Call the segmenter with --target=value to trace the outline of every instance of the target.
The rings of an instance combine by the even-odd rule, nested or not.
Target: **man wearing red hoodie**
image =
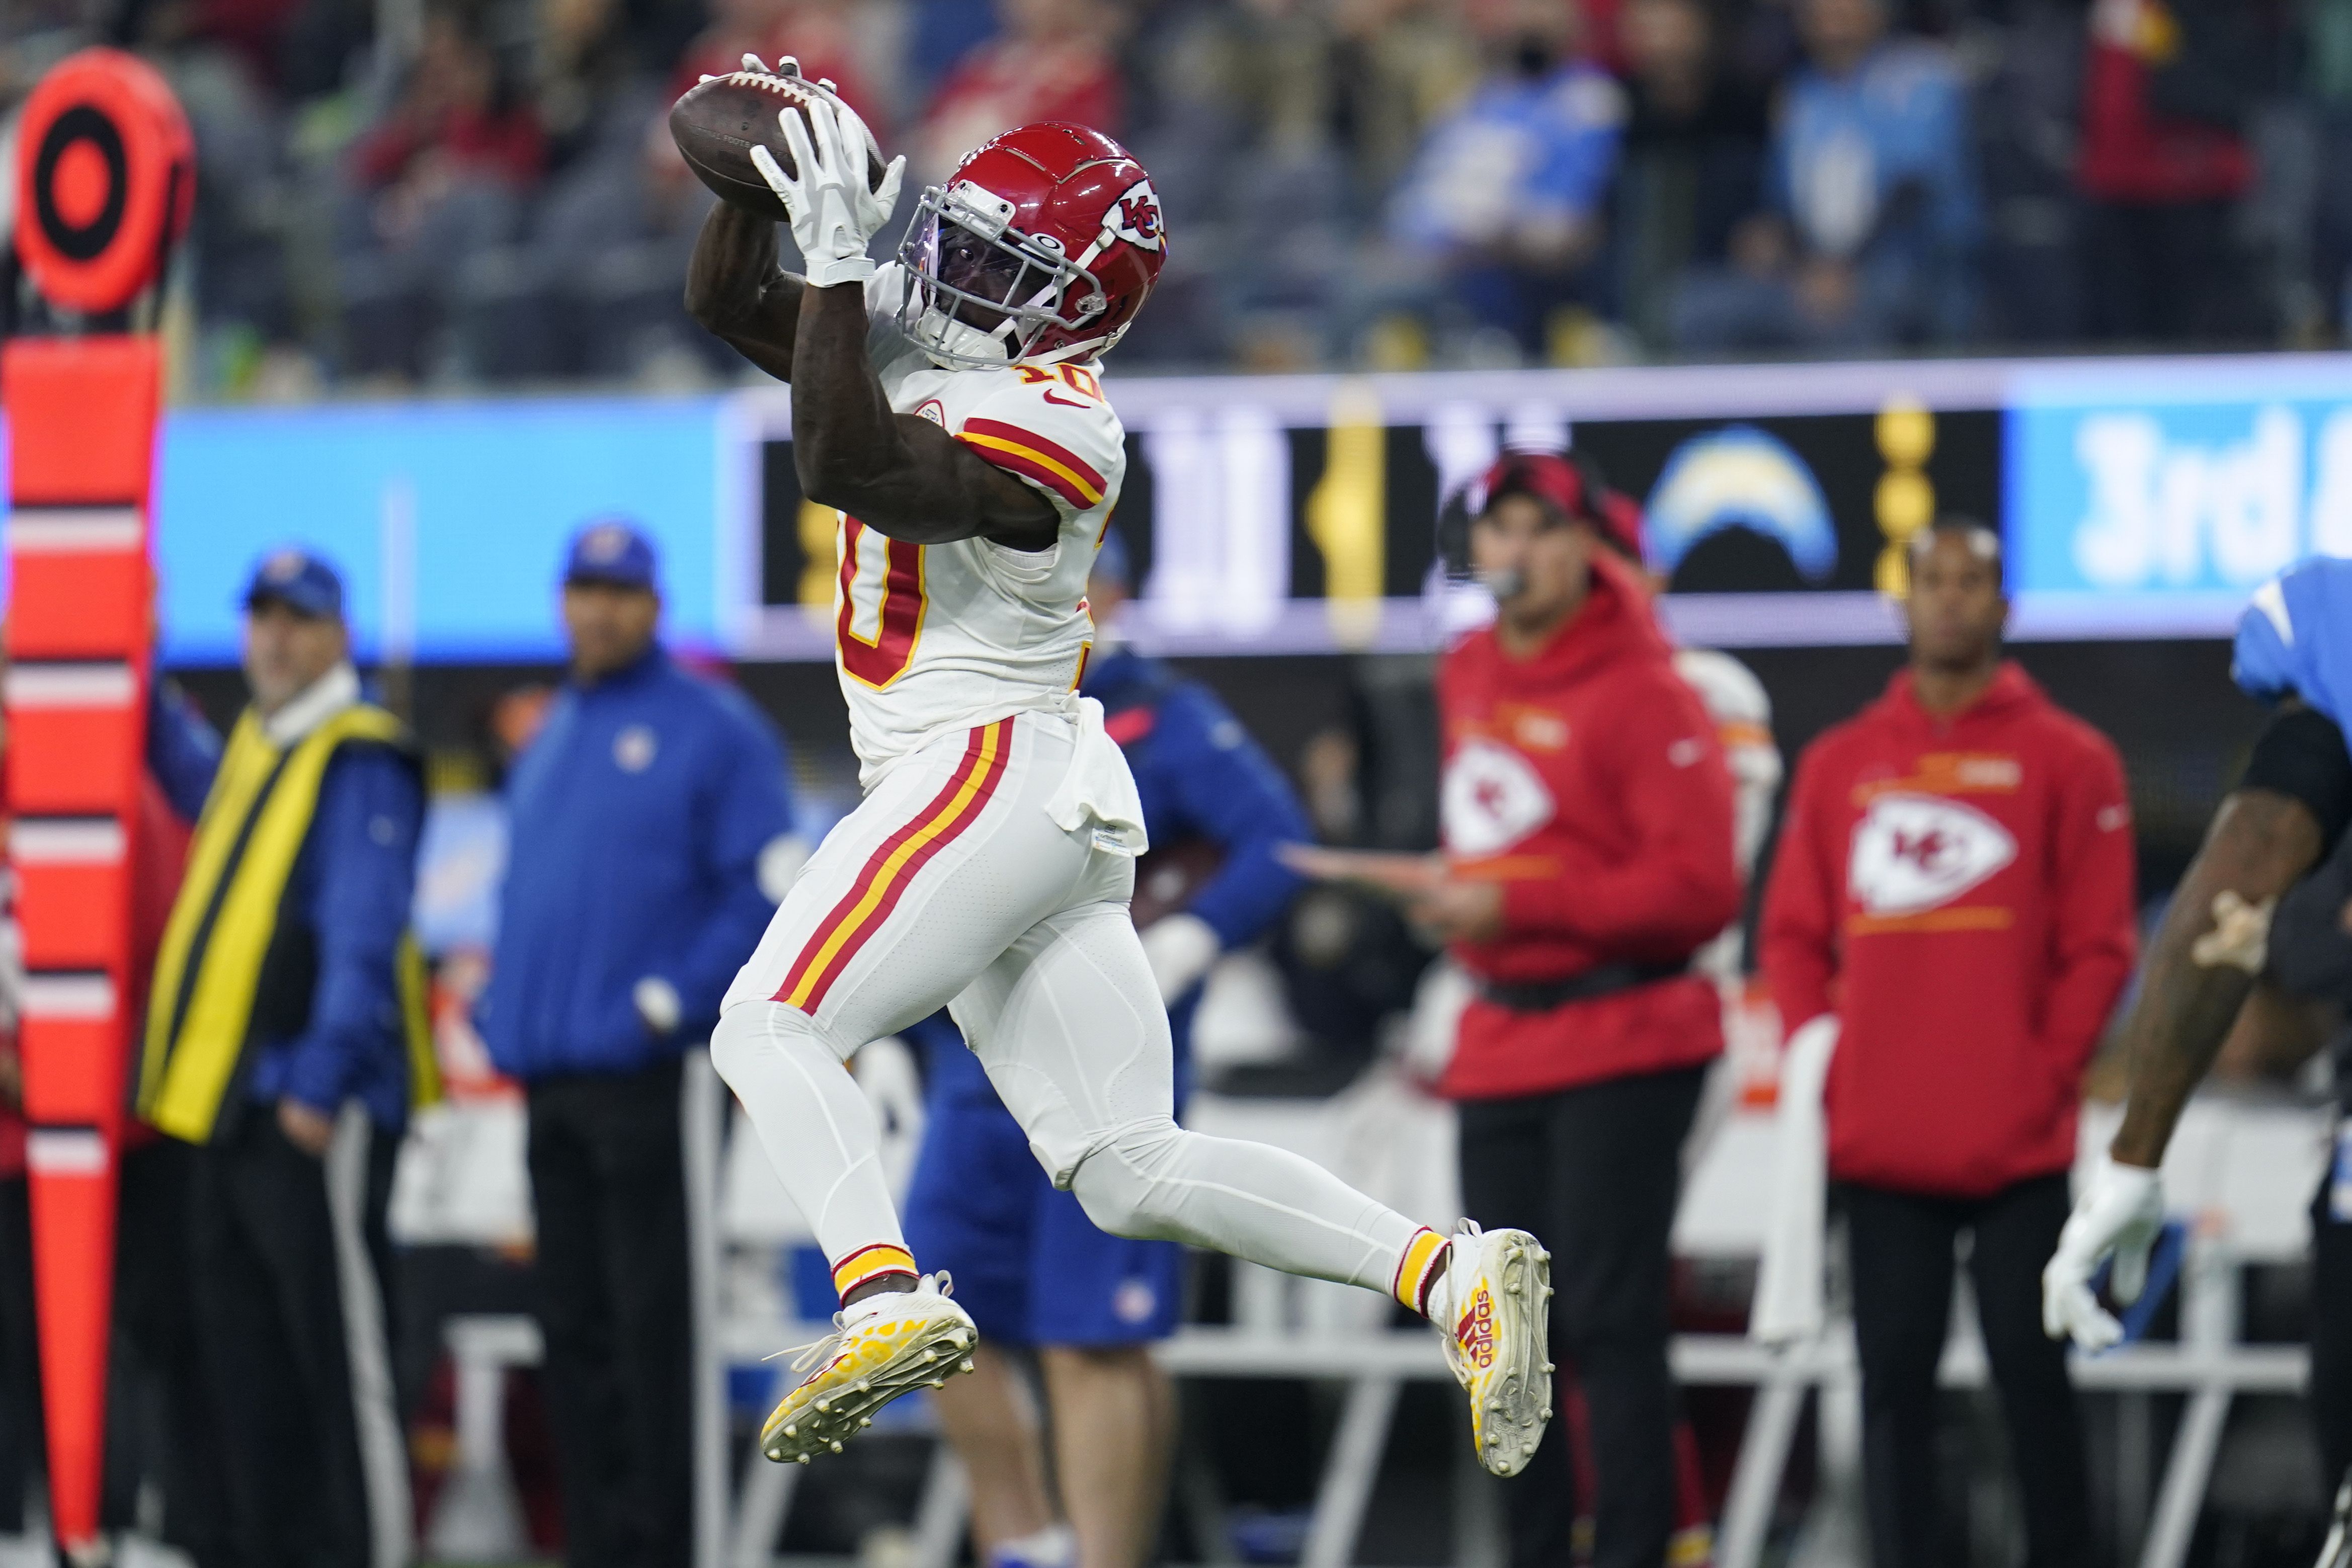
[[[1875,1568],[1919,1568],[1937,1557],[1937,1370],[1948,1332],[1958,1233],[1971,1231],[1970,1268],[1981,1328],[2025,1503],[2029,1562],[2052,1567],[2087,1562],[2089,1541],[2084,1437],[2062,1349],[2042,1333],[2040,1277],[2068,1213],[2081,1075],[2132,967],[2135,944],[2134,845],[2123,768],[2109,741],[2054,705],[2000,649],[2007,613],[1998,538],[1979,523],[1945,518],[1919,535],[1911,555],[1910,662],[1878,702],[1814,742],[1800,765],[1766,898],[1760,939],[1762,964],[1789,1030],[1834,1012],[1840,1028],[1826,1089],[1829,1171],[1847,1223],[1863,1385],[1866,1497]]]
[[[1668,1239],[1678,1195],[1680,1154],[1708,1062],[1722,1051],[1719,997],[1691,960],[1738,912],[1733,786],[1712,719],[1679,674],[1633,569],[1602,548],[1601,486],[1588,465],[1559,455],[1512,453],[1490,469],[1473,496],[1468,562],[1497,600],[1496,622],[1465,638],[1444,660],[1437,689],[1445,750],[1440,803],[1445,854],[1411,897],[1415,919],[1444,938],[1476,984],[1440,1089],[1459,1103],[1464,1205],[1480,1224],[1531,1228],[1555,1254],[1553,1338],[1586,1400],[1595,1474],[1591,1560],[1597,1568],[1660,1568],[1676,1519],[1673,1388],[1668,1364]],[[1546,1565],[1573,1560],[1566,1437],[1555,1427],[1509,1492],[1512,1563]]]

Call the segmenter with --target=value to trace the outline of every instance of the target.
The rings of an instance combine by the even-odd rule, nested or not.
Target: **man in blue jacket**
[[[159,694],[151,709],[148,764],[176,810],[198,824],[155,964],[139,1072],[138,1110],[160,1131],[190,1145],[186,1197],[194,1336],[217,1405],[227,1508],[239,1562],[258,1568],[358,1568],[405,1560],[411,1531],[404,1448],[391,1392],[383,1269],[390,1252],[385,1226],[394,1154],[411,1104],[437,1092],[424,1014],[422,966],[407,932],[424,795],[415,754],[399,721],[364,700],[349,656],[340,579],[325,560],[289,549],[263,560],[247,591],[243,664],[253,698],[225,743],[192,709]]]
[[[908,1031],[924,1049],[928,1073],[926,1136],[905,1208],[906,1233],[916,1255],[945,1266],[982,1333],[974,1376],[951,1379],[935,1394],[944,1424],[972,1479],[974,1542],[987,1568],[1128,1568],[1148,1561],[1162,1492],[1173,1416],[1171,1395],[1146,1347],[1173,1332],[1181,1307],[1184,1253],[1174,1242],[1119,1239],[1095,1228],[1070,1193],[1055,1189],[944,1012]],[[1310,836],[1304,812],[1287,781],[1210,689],[1109,640],[1107,632],[1083,671],[1081,693],[1104,704],[1107,732],[1122,745],[1138,786],[1152,852],[1138,868],[1135,915],[1175,1037],[1180,1102],[1189,1072],[1189,1036],[1207,973],[1221,954],[1259,937],[1286,909],[1299,881],[1275,859],[1276,847]],[[1057,1525],[1046,1500],[1045,1458],[1027,1423],[1007,1344],[1035,1348],[1051,1413],[1054,1469],[1068,1522]],[[1087,592],[1096,624],[1106,628],[1129,591],[1126,550],[1115,533],[1106,538]]]
[[[508,779],[510,843],[492,977],[476,1015],[495,1065],[526,1087],[537,1232],[537,1298],[563,1505],[566,1561],[579,1568],[682,1568],[692,1560],[690,1308],[679,1090],[682,1052],[709,1035],[725,988],[759,938],[803,854],[793,834],[783,751],[772,727],[740,694],[678,669],[655,638],[660,608],[651,545],[625,523],[603,520],[579,533],[564,567],[562,610],[571,652],[570,676]]]

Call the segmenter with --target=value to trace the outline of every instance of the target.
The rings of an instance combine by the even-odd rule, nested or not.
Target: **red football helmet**
[[[1145,170],[1111,138],[1078,124],[1044,122],[1016,128],[986,142],[961,161],[945,186],[926,187],[898,256],[912,283],[901,308],[901,323],[920,348],[940,364],[980,369],[1016,361],[1047,361],[1096,357],[1116,344],[1139,312],[1166,256],[1166,238],[1160,204]]]

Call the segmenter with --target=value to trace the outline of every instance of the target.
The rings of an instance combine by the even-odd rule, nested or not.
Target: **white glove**
[[[2150,1250],[2163,1223],[2164,1205],[2160,1176],[2156,1170],[2124,1165],[2101,1155],[2063,1230],[2054,1253],[2043,1271],[2043,1322],[2046,1334],[2053,1339],[2071,1338],[2079,1348],[2093,1352],[2107,1349],[2122,1339],[2122,1325],[2098,1303],[2089,1283],[2100,1260],[2112,1250],[2114,1261],[2109,1288],[2114,1299],[2125,1305],[2136,1301],[2145,1287]]]
[[[646,1027],[656,1035],[667,1036],[676,1031],[682,1019],[682,1001],[674,987],[660,977],[649,976],[637,981],[632,991],[633,1003]]]
[[[796,172],[789,177],[765,145],[754,144],[749,156],[786,209],[793,236],[804,260],[806,281],[816,287],[865,282],[876,269],[866,247],[894,210],[906,160],[903,155],[889,163],[878,191],[868,190],[866,175],[869,151],[879,156],[873,137],[855,110],[825,92],[807,95],[805,123],[798,109],[788,107],[779,112],[779,124]]]
[[[1163,1003],[1171,1005],[1195,986],[1214,964],[1223,946],[1213,927],[1197,915],[1179,912],[1158,920],[1140,933],[1141,944]]]

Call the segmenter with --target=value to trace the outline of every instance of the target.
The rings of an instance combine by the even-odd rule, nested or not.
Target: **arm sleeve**
[[[1609,859],[1577,847],[1559,855],[1559,875],[1505,883],[1503,922],[1507,931],[1556,933],[1604,948],[1656,951],[1677,947],[1695,950],[1738,914],[1740,883],[1735,859],[1733,785],[1710,721],[1696,698],[1671,670],[1663,670],[1649,689],[1629,690],[1617,722],[1607,730],[1607,763],[1633,830],[1633,849],[1622,858]]]
[[[2061,785],[2052,869],[2052,978],[2042,1025],[2042,1040],[2056,1064],[2070,1075],[2079,1072],[2095,1051],[2135,962],[2137,948],[2136,849],[2124,769],[2115,750],[2102,737],[2088,747]]]
[[[1045,496],[1064,522],[1098,507],[1116,491],[1124,463],[1123,431],[1117,416],[1097,392],[1090,392],[1043,367],[1014,367],[994,374],[1000,381],[964,420],[954,435],[989,463],[1014,475]]]
[[[1180,688],[1163,706],[1154,745],[1179,748],[1171,759],[1177,803],[1188,823],[1224,851],[1223,865],[1197,892],[1188,910],[1210,925],[1227,949],[1253,940],[1277,919],[1295,894],[1302,880],[1275,858],[1280,843],[1306,841],[1312,836],[1304,810],[1286,778],[1232,716],[1206,694]]]
[[[222,747],[219,736],[183,694],[160,680],[151,685],[146,744],[146,764],[177,816],[192,823],[199,817],[219,766]]]
[[[319,967],[310,1029],[291,1045],[286,1085],[289,1097],[331,1115],[352,1092],[370,1057],[385,1050],[402,1030],[396,966],[399,940],[408,925],[413,899],[415,853],[424,809],[420,779],[409,760],[386,746],[347,746],[329,766],[312,829],[319,868],[312,915]]]
[[[676,990],[680,1000],[682,1027],[700,1028],[715,1021],[724,992],[762,934],[777,904],[761,884],[760,862],[772,844],[793,831],[784,750],[773,729],[735,693],[720,691],[719,736],[712,737],[713,771],[704,789],[708,826],[700,871],[711,895],[704,923],[684,945],[675,970],[659,973]]]
[[[1823,787],[1822,752],[1817,746],[1801,761],[1791,790],[1763,903],[1758,941],[1759,963],[1788,1033],[1814,1019],[1833,1009],[1832,988],[1839,965],[1838,925],[1843,895],[1842,872],[1832,857],[1836,847],[1825,841],[1818,821],[1818,799]]]
[[[2346,839],[2329,859],[2284,894],[2272,925],[2269,950],[2270,975],[2283,989],[2302,998],[2334,1000],[2352,1006],[2352,934],[2344,929],[2343,912],[2352,898],[2352,839]]]

